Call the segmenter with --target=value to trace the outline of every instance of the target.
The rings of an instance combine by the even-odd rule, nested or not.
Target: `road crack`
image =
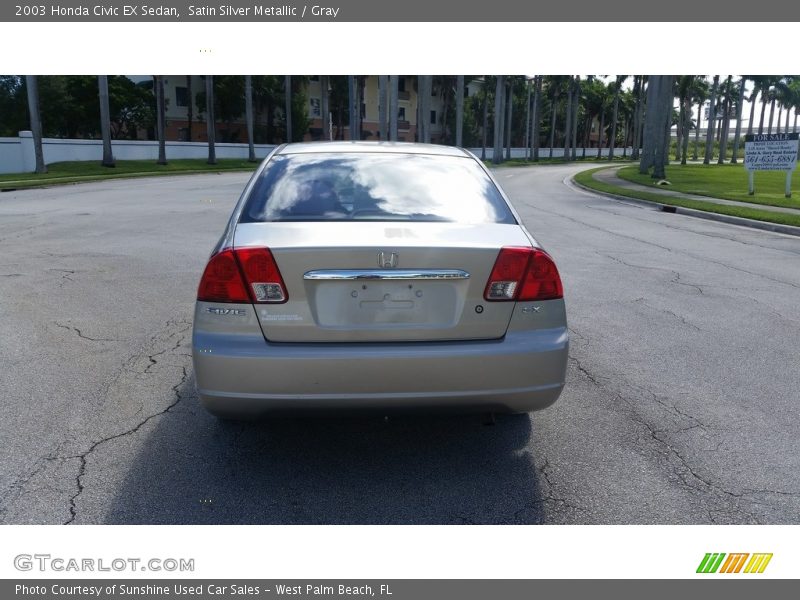
[[[171,388],[174,394],[174,400],[162,410],[148,416],[126,431],[106,437],[92,443],[86,451],[78,455],[58,457],[63,460],[79,459],[80,465],[75,480],[77,491],[69,500],[69,506],[70,518],[63,523],[67,525],[73,523],[77,516],[77,501],[86,488],[83,481],[86,471],[89,456],[99,447],[112,441],[135,434],[146,424],[150,421],[169,412],[184,398],[180,390],[188,378],[188,372],[186,366],[181,366],[182,375],[179,381]]]
[[[100,342],[115,342],[120,340],[109,338],[96,338],[88,336],[82,333],[80,329],[76,327],[62,324],[54,320],[55,325],[61,328],[73,331],[81,338],[89,341]]]

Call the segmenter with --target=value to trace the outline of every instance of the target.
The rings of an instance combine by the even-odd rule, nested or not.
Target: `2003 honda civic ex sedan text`
[[[205,269],[198,290],[193,333],[193,355],[198,393],[204,406],[219,417],[241,418],[302,409],[419,407],[500,412],[526,412],[552,405],[564,386],[568,350],[568,335],[561,279],[552,258],[533,239],[490,174],[473,155],[459,148],[420,144],[353,142],[283,144],[266,158],[249,181]]]

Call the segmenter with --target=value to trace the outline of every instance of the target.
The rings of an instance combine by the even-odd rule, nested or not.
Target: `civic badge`
[[[397,267],[399,259],[398,254],[393,252],[386,252],[382,251],[378,253],[378,266],[382,268],[393,268]]]

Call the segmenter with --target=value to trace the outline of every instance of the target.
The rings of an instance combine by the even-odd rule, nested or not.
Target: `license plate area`
[[[378,329],[411,327],[416,328],[446,328],[455,326],[461,313],[467,284],[465,280],[450,281],[446,280],[344,280],[340,281],[307,281],[307,296],[318,327],[340,329]]]

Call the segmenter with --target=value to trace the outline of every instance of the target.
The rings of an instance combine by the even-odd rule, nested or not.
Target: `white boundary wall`
[[[521,147],[519,148],[511,148],[511,159],[524,159],[526,156],[526,148]],[[624,153],[626,156],[630,157],[632,152],[632,148],[628,146],[625,150],[622,147],[614,149],[614,157],[622,157]],[[539,156],[540,160],[547,160],[550,156],[550,147],[540,148],[539,149]],[[586,148],[586,158],[597,158],[597,148]],[[564,154],[564,147],[559,148],[553,148],[553,158],[562,158]],[[478,147],[476,148],[467,148],[479,159],[481,158],[482,148]],[[486,160],[490,160],[493,156],[493,149],[487,146],[486,151]],[[583,148],[579,147],[576,152],[576,158],[581,159],[583,155]],[[608,157],[608,148],[602,148],[602,157]],[[502,156],[505,157],[505,149]]]
[[[102,140],[96,140],[43,138],[44,159],[46,164],[67,161],[93,161],[100,162],[102,158]],[[0,138],[0,173],[35,172],[35,160],[32,135],[31,131],[21,131],[18,138]],[[158,141],[112,140],[112,150],[116,160],[158,160]],[[166,146],[166,159],[205,159],[208,155],[208,146],[206,142],[183,142],[167,141]],[[248,145],[239,143],[215,143],[216,158],[225,158],[248,159]],[[255,144],[256,158],[265,158],[276,145]]]
[[[68,139],[46,138],[42,140],[45,164],[68,161],[93,161],[100,162],[102,158],[102,139]],[[0,173],[22,173],[35,171],[35,160],[32,133],[28,131],[22,131],[17,138],[7,137],[0,138]],[[158,142],[152,141],[112,140],[112,148],[114,157],[119,160],[158,160]],[[166,146],[167,160],[176,159],[207,159],[208,146],[206,142],[185,142],[167,141]],[[248,158],[248,145],[240,143],[216,143],[215,148],[217,157],[243,159]],[[255,151],[257,158],[264,158],[276,146],[263,144],[255,144]],[[525,148],[512,148],[511,153],[512,158],[525,158]],[[550,148],[540,148],[539,157],[546,160],[550,155]],[[563,148],[553,148],[553,158],[563,158]],[[586,156],[592,158],[596,157],[597,149],[586,148]],[[469,148],[477,157],[481,158],[481,148]],[[615,148],[614,156],[623,156],[623,148]],[[490,160],[492,156],[492,148],[486,148],[486,158]],[[578,148],[577,157],[583,156],[583,148]],[[608,149],[603,149],[603,156],[607,156]],[[627,156],[631,155],[631,148],[627,148]]]

